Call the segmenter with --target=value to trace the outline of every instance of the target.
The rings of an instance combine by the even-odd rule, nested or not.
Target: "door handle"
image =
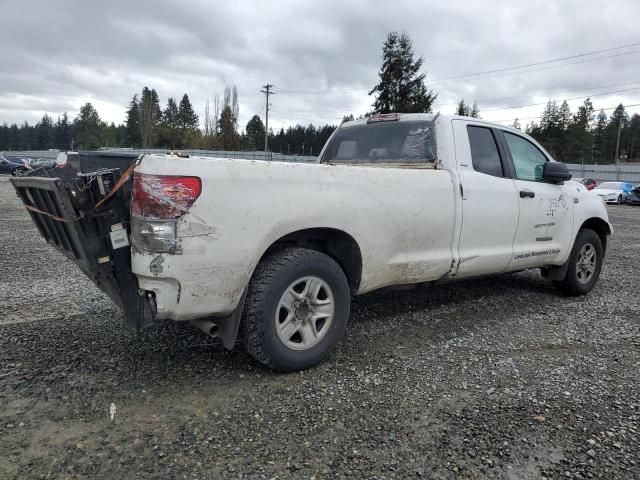
[[[520,198],[533,198],[535,197],[535,193],[533,191],[527,190],[522,190],[518,193],[520,194]]]

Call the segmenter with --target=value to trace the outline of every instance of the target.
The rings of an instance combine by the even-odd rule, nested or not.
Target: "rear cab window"
[[[344,125],[336,132],[329,142],[321,159],[321,163],[342,164],[409,166],[435,167],[437,155],[434,122],[425,120],[385,121]]]

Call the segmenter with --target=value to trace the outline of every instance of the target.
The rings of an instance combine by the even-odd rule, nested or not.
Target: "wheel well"
[[[289,247],[296,246],[315,250],[326,254],[334,259],[344,271],[351,289],[355,293],[358,289],[360,284],[362,271],[362,258],[360,249],[356,241],[348,234],[340,230],[328,228],[313,228],[301,230],[287,234],[276,241],[267,249],[262,258],[276,251]]]
[[[604,249],[606,252],[607,238],[611,232],[609,224],[605,221],[596,217],[594,217],[587,220],[582,224],[581,229],[587,228],[592,230],[596,232],[600,238]]]

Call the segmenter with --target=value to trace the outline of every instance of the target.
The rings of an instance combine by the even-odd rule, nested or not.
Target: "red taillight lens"
[[[201,178],[193,176],[169,176],[142,174],[136,173],[133,182],[131,211],[133,215],[155,219],[176,219],[183,215],[193,204],[201,193]]]

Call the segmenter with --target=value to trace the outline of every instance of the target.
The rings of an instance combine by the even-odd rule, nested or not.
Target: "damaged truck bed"
[[[50,170],[39,169],[29,175],[10,179],[18,195],[24,204],[40,233],[47,242],[76,264],[84,273],[122,309],[127,324],[139,330],[153,323],[155,306],[152,296],[141,294],[136,277],[131,270],[131,248],[128,235],[130,228],[130,204],[131,184],[130,179],[123,180],[121,187],[108,198],[121,176],[137,159],[135,155],[100,153],[68,154],[68,165]]]

